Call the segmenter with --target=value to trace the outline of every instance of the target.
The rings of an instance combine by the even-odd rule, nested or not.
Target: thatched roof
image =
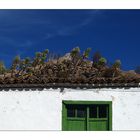
[[[115,65],[111,67],[101,64],[95,66],[92,61],[82,58],[84,57],[77,58],[73,58],[69,53],[66,55],[58,59],[48,61],[42,64],[40,62],[38,65],[34,66],[31,65],[27,66],[23,69],[19,69],[13,70],[0,76],[0,87],[5,87],[5,88],[10,86],[15,88],[18,84],[18,87],[24,87],[28,87],[28,84],[31,88],[32,86],[34,87],[38,86],[43,87],[54,86],[56,86],[52,84],[55,83],[60,86],[70,85],[76,85],[76,86],[80,84],[85,85],[87,84],[92,85],[109,85],[114,84],[119,86],[120,85],[126,85],[124,84],[131,85],[138,85],[139,82],[140,84],[140,74],[138,74],[133,71],[124,71]],[[68,83],[70,84],[65,84]]]

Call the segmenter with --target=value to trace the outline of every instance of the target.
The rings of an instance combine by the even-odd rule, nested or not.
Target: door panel
[[[86,125],[85,120],[68,120],[67,126],[67,130],[70,131],[85,131],[86,129]]]
[[[84,103],[86,102],[83,101],[82,103],[81,100],[79,105],[76,101],[76,104],[72,104],[72,100],[70,103],[66,101],[64,105],[63,103],[63,130],[72,131],[106,131],[111,130],[111,124],[112,118],[111,120],[112,115],[111,114],[112,110],[111,105],[113,105],[109,102],[110,103],[104,102],[91,102],[91,104],[89,104],[89,102]]]
[[[67,110],[67,130],[72,131],[85,131],[86,129],[86,120],[85,122],[86,118],[86,106],[82,105],[68,105],[66,106]]]
[[[96,120],[92,121],[89,121],[89,131],[105,131],[109,130],[108,127],[108,122],[104,120]]]

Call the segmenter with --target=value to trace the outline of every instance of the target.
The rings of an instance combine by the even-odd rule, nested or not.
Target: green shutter
[[[112,130],[112,102],[110,101],[63,101],[62,114],[62,130],[67,131],[105,131]]]

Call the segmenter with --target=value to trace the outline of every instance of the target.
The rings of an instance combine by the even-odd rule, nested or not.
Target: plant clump
[[[107,61],[107,59],[102,56],[99,52],[96,52],[93,56],[92,61],[89,57],[92,48],[88,48],[84,51],[82,53],[80,49],[81,48],[77,47],[73,49],[72,48],[71,52],[61,57],[57,57],[53,58],[48,49],[47,49],[42,52],[38,52],[36,53],[34,58],[32,59],[28,57],[21,59],[19,55],[16,56],[13,61],[10,70],[6,69],[4,63],[0,61],[0,84],[36,84],[57,83],[76,83],[81,84],[83,83],[96,84],[121,83],[139,83],[140,81],[140,75],[134,72],[130,71],[126,72],[122,70],[121,69],[121,62],[120,60],[116,60],[111,66],[108,66]],[[57,55],[52,55],[55,56]]]

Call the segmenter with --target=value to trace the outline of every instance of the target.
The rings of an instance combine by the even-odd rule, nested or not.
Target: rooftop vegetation
[[[79,47],[77,47],[73,49],[72,48],[71,52],[62,57],[55,57],[50,59],[50,54],[48,49],[47,49],[42,52],[38,52],[36,53],[34,58],[32,59],[28,57],[24,59],[21,59],[20,56],[16,56],[13,61],[10,69],[7,69],[2,61],[0,61],[0,84],[36,84],[57,83],[84,83],[95,84],[116,83],[139,83],[140,81],[140,75],[136,73],[133,71],[125,71],[121,70],[121,62],[120,60],[116,60],[112,65],[108,65],[107,59],[102,56],[99,52],[96,52],[93,56],[92,60],[88,58],[91,50],[92,49],[88,48],[83,52],[81,52]]]

